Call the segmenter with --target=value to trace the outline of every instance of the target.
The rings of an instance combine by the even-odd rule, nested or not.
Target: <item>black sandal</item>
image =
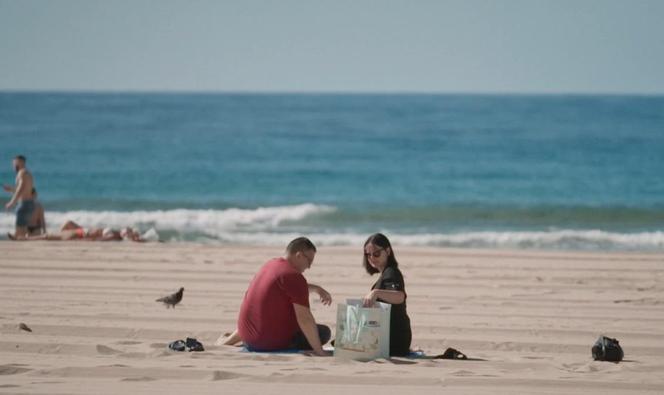
[[[186,342],[185,344],[189,352],[193,351],[197,352],[204,351],[204,348],[202,344],[194,338],[186,338]]]
[[[171,350],[182,352],[180,351],[185,351],[185,347],[186,345],[184,341],[182,340],[177,340],[172,342],[168,345],[169,350],[170,349],[173,349]]]
[[[466,355],[459,351],[453,348],[447,348],[443,354],[439,355],[433,357],[433,359],[450,359],[463,360],[467,360],[468,358]]]

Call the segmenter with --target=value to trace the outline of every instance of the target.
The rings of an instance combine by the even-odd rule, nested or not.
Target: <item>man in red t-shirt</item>
[[[242,303],[238,319],[237,328],[222,344],[233,345],[242,340],[250,351],[268,351],[288,349],[313,350],[315,355],[329,355],[321,348],[331,337],[329,326],[317,325],[309,307],[309,292],[316,292],[324,305],[331,305],[331,295],[321,287],[313,284],[308,284],[302,273],[312,265],[317,250],[309,239],[301,237],[290,242],[286,250],[286,257],[272,259],[262,266],[251,282]]]

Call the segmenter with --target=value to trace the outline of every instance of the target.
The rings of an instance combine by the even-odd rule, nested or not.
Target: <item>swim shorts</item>
[[[16,227],[27,227],[30,221],[35,208],[34,200],[23,200],[18,203],[16,210]]]

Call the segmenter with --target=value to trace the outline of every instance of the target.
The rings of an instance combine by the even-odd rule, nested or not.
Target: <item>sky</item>
[[[69,1],[0,0],[0,91],[30,90],[47,91],[207,91],[239,92],[518,93],[664,94],[664,0],[473,0],[455,1],[285,0],[195,1],[95,0]]]

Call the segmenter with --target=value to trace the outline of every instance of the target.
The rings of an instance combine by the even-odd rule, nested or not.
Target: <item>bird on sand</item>
[[[167,307],[172,307],[174,308],[176,304],[177,304],[182,300],[184,288],[182,286],[178,291],[170,295],[158,299],[155,301],[164,303]]]

